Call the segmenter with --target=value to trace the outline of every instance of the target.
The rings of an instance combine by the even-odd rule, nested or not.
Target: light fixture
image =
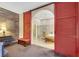
[[[5,36],[6,28],[6,23],[2,23],[1,25],[1,29],[3,34],[3,36]]]

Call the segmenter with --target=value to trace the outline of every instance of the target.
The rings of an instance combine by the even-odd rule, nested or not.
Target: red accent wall
[[[77,15],[76,13],[77,17],[77,21],[76,19],[77,23],[76,21],[77,25],[77,37],[76,35],[77,39],[77,56],[79,56],[79,3],[77,3],[76,6],[77,8],[76,9]]]
[[[77,53],[76,50],[77,52],[76,47],[77,49],[76,42],[76,3],[74,2],[62,2],[60,3],[55,3],[55,52],[56,52],[62,55],[69,56],[76,56]]]
[[[23,23],[24,30],[23,33],[23,39],[25,40],[29,40],[31,43],[31,12],[29,11],[24,13],[23,14],[23,20],[24,18]]]

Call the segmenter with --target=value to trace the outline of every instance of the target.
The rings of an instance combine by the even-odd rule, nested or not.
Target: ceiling
[[[14,12],[20,14],[26,11],[27,11],[31,10],[40,6],[42,6],[51,2],[0,2],[0,7],[1,7]]]

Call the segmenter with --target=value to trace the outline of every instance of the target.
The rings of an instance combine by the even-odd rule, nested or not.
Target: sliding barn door
[[[61,3],[63,2],[59,3],[55,3],[55,52],[56,52],[62,55],[69,56],[76,56],[76,37],[75,39],[76,31],[76,3],[71,2],[73,3],[69,2],[70,3],[66,2],[68,3],[65,2]]]
[[[24,26],[23,30],[24,28],[23,35],[24,40],[29,40],[27,41],[31,42],[31,12],[29,10],[27,13],[26,11],[23,15],[23,20],[24,18],[23,25],[24,23],[23,28]]]

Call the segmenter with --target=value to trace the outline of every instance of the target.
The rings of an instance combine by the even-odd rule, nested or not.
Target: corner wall
[[[23,38],[23,14],[20,14],[19,17],[19,38]]]

